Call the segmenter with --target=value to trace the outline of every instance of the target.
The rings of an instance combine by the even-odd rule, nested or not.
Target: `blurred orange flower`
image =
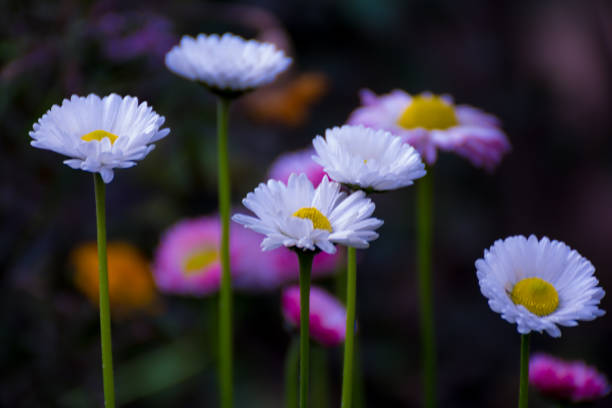
[[[245,106],[252,117],[256,120],[263,122],[277,123],[289,126],[300,126],[308,117],[310,107],[319,100],[327,92],[329,80],[325,74],[318,72],[307,72],[300,74],[282,85],[264,88],[248,96],[244,99]]]
[[[139,311],[156,311],[157,296],[151,273],[149,262],[133,245],[125,242],[112,242],[107,245],[110,305],[114,313],[120,316]],[[74,249],[70,256],[71,262],[75,269],[74,281],[77,288],[87,296],[91,303],[97,306],[99,301],[99,282],[97,246],[95,242],[82,244]]]

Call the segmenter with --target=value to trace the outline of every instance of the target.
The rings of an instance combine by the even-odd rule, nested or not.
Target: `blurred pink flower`
[[[202,296],[215,292],[219,288],[221,270],[219,259],[220,223],[217,216],[182,220],[171,227],[164,233],[155,254],[153,273],[156,284],[162,292],[169,293]],[[230,260],[234,259],[236,255],[234,247],[230,242]]]
[[[544,395],[556,400],[563,401],[567,401],[575,403],[592,401],[602,397],[609,393],[610,387],[605,377],[594,368],[587,365],[580,361],[569,362],[544,354],[536,354],[530,359],[529,370],[529,381],[531,385]]]
[[[312,156],[316,154],[313,148],[308,148],[303,150],[291,152],[283,154],[276,159],[271,166],[269,172],[269,177],[287,183],[290,173],[305,173],[308,178],[313,184],[316,189],[325,174],[326,174],[322,166],[312,160]]]
[[[334,346],[340,344],[344,341],[346,332],[346,309],[339,301],[323,289],[313,286],[310,290],[310,316],[309,320],[310,334],[311,338],[326,346]],[[285,317],[292,325],[299,327],[300,319],[300,290],[299,286],[292,286],[284,290],[282,297],[282,310]]]
[[[501,160],[502,156],[510,150],[511,146],[496,117],[471,106],[454,104],[453,99],[447,95],[438,96],[428,93],[413,96],[401,90],[394,90],[389,94],[378,96],[366,88],[360,92],[362,106],[356,109],[350,116],[346,123],[354,125],[362,125],[376,129],[384,129],[400,137],[415,148],[429,165],[435,164],[438,149],[445,151],[452,151],[466,158],[475,166],[492,170]]]
[[[232,260],[233,287],[246,291],[257,291],[274,290],[287,283],[297,281],[299,277],[299,267],[298,258],[292,250],[284,247],[269,251],[263,252],[260,247],[262,235],[249,229],[243,228],[237,224],[231,226],[232,248],[236,250],[238,255]],[[339,247],[335,254],[321,253],[315,256],[312,267],[312,278],[327,276],[335,272],[339,259],[344,259],[344,252]]]
[[[218,291],[220,280],[220,265],[218,256],[220,235],[220,225],[217,214],[198,218],[180,221],[165,232],[156,251],[153,268],[153,272],[156,284],[162,292],[198,296],[204,296]],[[230,262],[232,274],[232,283],[235,288],[247,291],[275,290],[284,284],[298,279],[299,265],[295,253],[283,247],[266,253],[260,250],[261,235],[255,232],[231,223],[230,228]],[[343,251],[338,251],[333,255],[322,253],[314,258],[312,274],[314,278],[327,275],[334,272],[339,258],[343,256]]]

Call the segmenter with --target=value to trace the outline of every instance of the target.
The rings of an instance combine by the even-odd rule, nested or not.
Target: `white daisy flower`
[[[592,320],[606,313],[597,307],[605,294],[594,275],[595,268],[588,260],[562,242],[551,241],[546,237],[539,240],[532,234],[529,238],[522,236],[515,236],[496,241],[490,249],[484,251],[484,259],[477,260],[475,264],[482,294],[489,299],[488,303],[492,310],[501,314],[503,319],[517,324],[519,333],[526,334],[532,331],[540,332],[545,331],[552,337],[560,337],[561,333],[558,325],[567,326],[577,326],[577,320]]]
[[[261,243],[262,251],[270,250],[282,246],[299,248],[303,250],[321,250],[328,253],[334,253],[336,249],[333,243],[337,243],[361,249],[369,247],[369,242],[379,237],[374,230],[382,225],[384,221],[371,217],[376,205],[361,191],[354,192],[347,197],[345,193],[340,191],[340,185],[324,177],[316,190],[305,174],[292,174],[286,185],[280,181],[270,179],[266,184],[262,183],[243,200],[243,205],[255,213],[256,217],[238,214],[233,217],[234,221],[267,236]]]
[[[55,105],[40,118],[29,133],[33,140],[30,144],[35,147],[54,151],[69,157],[64,163],[72,168],[100,174],[105,183],[111,182],[114,176],[113,169],[132,167],[154,149],[153,143],[165,137],[171,130],[160,128],[166,119],[159,115],[145,102],[139,103],[136,97],[126,96],[122,98],[115,93],[101,98],[93,93],[86,97],[73,96],[69,99],[64,99],[61,106]]]
[[[173,72],[188,79],[201,82],[216,92],[244,92],[272,82],[278,74],[284,71],[290,64],[292,60],[282,50],[278,50],[273,44],[244,39],[231,33],[226,33],[220,37],[216,34],[207,35],[201,34],[195,38],[188,36],[183,36],[179,45],[174,46],[166,55],[165,60],[166,66]]]
[[[356,188],[376,191],[393,190],[413,184],[413,180],[425,176],[424,165],[418,152],[410,145],[403,143],[402,139],[384,130],[376,130],[359,125],[355,126],[347,125],[326,130],[324,139],[320,134],[312,141],[317,155],[312,157],[314,161],[323,166],[325,171],[333,180]]]

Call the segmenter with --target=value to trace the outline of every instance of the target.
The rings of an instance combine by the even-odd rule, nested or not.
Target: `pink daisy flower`
[[[435,163],[438,149],[453,152],[468,159],[473,165],[491,170],[501,161],[502,156],[510,150],[511,146],[500,126],[499,120],[495,116],[485,113],[479,109],[465,105],[455,105],[450,95],[436,95],[428,93],[413,96],[401,90],[394,90],[389,94],[378,96],[368,89],[360,92],[362,106],[356,109],[350,116],[346,123],[353,125],[362,125],[376,129],[384,129],[400,137],[415,148],[429,165]]]
[[[592,401],[601,398],[609,393],[610,387],[604,375],[600,374],[595,368],[591,367],[580,361],[569,362],[544,354],[536,354],[530,359],[529,370],[529,381],[531,385],[544,395],[553,399],[560,401],[567,401],[575,403]]]
[[[344,342],[346,331],[346,309],[339,301],[323,289],[313,286],[310,290],[310,315],[309,322],[311,338],[326,346],[335,346]],[[285,317],[292,325],[299,327],[300,321],[300,288],[296,285],[285,289],[282,295],[282,310]]]
[[[205,296],[218,290],[220,282],[219,248],[221,232],[217,214],[193,219],[183,220],[171,227],[164,233],[155,255],[153,270],[155,281],[160,290],[165,293],[199,296]],[[230,238],[230,262],[232,274],[232,283],[235,288],[247,291],[273,290],[288,282],[297,281],[299,274],[299,265],[294,253],[285,247],[263,253],[260,248],[261,235],[232,223]],[[338,251],[334,254],[321,253],[314,259],[312,274],[313,278],[329,275],[334,272],[342,251]]]
[[[271,166],[269,172],[269,178],[279,180],[286,184],[291,173],[305,173],[308,178],[313,184],[315,188],[319,185],[321,181],[326,174],[322,166],[312,160],[312,156],[316,153],[313,148],[309,148],[302,150],[283,154],[276,159]]]
[[[218,216],[182,220],[171,227],[164,233],[155,254],[153,273],[156,284],[162,292],[168,293],[201,296],[216,292],[219,288],[221,268],[219,257],[219,245],[221,232]],[[232,242],[230,246],[230,260],[234,259],[236,255]]]

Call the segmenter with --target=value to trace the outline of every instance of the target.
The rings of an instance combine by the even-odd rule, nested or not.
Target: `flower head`
[[[141,311],[154,309],[156,298],[156,293],[152,278],[148,260],[131,244],[123,242],[110,242],[107,246],[109,291],[110,303],[114,313],[125,314],[135,311]],[[74,280],[76,287],[88,297],[92,304],[99,306],[99,282],[97,246],[95,242],[80,245],[72,251],[70,258],[75,270]]]
[[[266,184],[262,183],[242,201],[245,206],[255,213],[257,217],[238,214],[233,217],[234,221],[266,236],[261,245],[262,251],[270,250],[282,246],[314,251],[318,249],[328,253],[335,253],[334,242],[357,248],[367,248],[370,242],[379,236],[374,230],[381,226],[383,222],[371,216],[376,205],[361,191],[356,191],[346,198],[346,193],[340,191],[340,184],[329,181],[326,175],[316,189],[303,173],[299,175],[293,174],[289,177],[287,185],[277,180],[269,180]]]
[[[577,320],[592,320],[606,313],[597,307],[605,294],[594,275],[595,268],[588,260],[562,242],[552,241],[545,237],[540,240],[532,235],[528,238],[521,236],[515,236],[496,241],[490,249],[484,251],[484,258],[476,261],[477,276],[482,294],[489,299],[488,303],[492,310],[501,314],[504,319],[511,323],[516,323],[518,331],[522,334],[546,331],[551,337],[560,337],[561,333],[558,325],[567,326],[577,326]]]
[[[344,341],[346,332],[346,309],[339,301],[323,289],[313,286],[310,290],[310,297],[309,322],[310,334],[313,339],[325,346],[334,346],[340,344]],[[299,327],[300,321],[300,290],[299,286],[291,286],[283,291],[282,298],[282,309],[284,317],[293,325]]]
[[[384,129],[402,138],[403,141],[415,147],[429,165],[435,163],[438,149],[455,152],[471,161],[473,165],[491,170],[501,161],[502,156],[510,150],[510,145],[504,133],[499,127],[499,122],[497,118],[474,107],[463,105],[455,105],[451,97],[447,95],[439,96],[428,93],[413,96],[401,90],[395,90],[386,95],[378,96],[369,90],[362,90],[361,95],[362,106],[355,110],[346,123],[354,125],[360,124],[377,129]]]
[[[204,217],[200,218],[184,220],[169,228],[162,238],[156,251],[153,269],[155,281],[160,290],[165,293],[184,294],[203,296],[217,291],[219,287],[221,270],[219,255],[219,250],[221,230],[218,217]],[[230,243],[230,259],[236,256]]]
[[[318,186],[321,181],[326,174],[322,166],[315,162],[312,158],[315,152],[311,147],[300,151],[286,153],[278,157],[272,164],[268,173],[269,177],[286,183],[292,173],[305,173],[314,186]]]
[[[284,71],[291,64],[291,58],[287,57],[283,51],[277,49],[272,43],[263,43],[253,40],[246,40],[230,33],[226,33],[221,37],[216,34],[207,35],[201,34],[195,38],[188,36],[183,36],[179,45],[174,46],[166,55],[166,66],[173,72],[188,79],[201,82],[215,92],[222,93],[244,92],[272,82],[278,74]]]
[[[61,106],[55,105],[34,124],[33,129],[29,134],[33,140],[30,144],[35,147],[54,151],[71,158],[63,163],[75,169],[100,173],[105,183],[112,181],[114,168],[128,168],[136,165],[136,161],[141,160],[155,147],[153,143],[166,136],[170,129],[160,129],[166,118],[157,114],[144,102],[139,104],[137,98],[129,96],[123,97],[113,94],[101,98],[93,93],[86,97],[73,96],[69,99],[64,99]]]
[[[217,214],[191,219],[182,220],[169,228],[163,235],[155,254],[153,270],[155,281],[160,290],[165,293],[199,296],[205,296],[217,291],[220,283],[220,273],[219,252],[221,227]],[[257,244],[261,239],[258,233],[232,224],[230,236],[230,252],[232,271],[232,284],[235,288],[247,291],[273,290],[288,282],[297,280],[299,271],[298,261],[291,251],[283,247],[263,254]],[[337,254],[321,254],[314,259],[312,272],[313,278],[327,275],[334,271],[338,256]]]
[[[610,386],[606,378],[593,367],[587,365],[583,362],[579,361],[570,362],[544,354],[536,354],[530,359],[529,368],[529,381],[531,385],[544,395],[556,400],[577,403],[594,401],[610,393]]]
[[[333,180],[362,189],[380,191],[396,189],[413,184],[413,180],[426,174],[421,158],[414,148],[407,144],[402,143],[401,139],[384,130],[376,130],[359,125],[355,126],[347,125],[326,130],[324,139],[320,134],[312,141],[317,154],[312,159],[321,165]]]

